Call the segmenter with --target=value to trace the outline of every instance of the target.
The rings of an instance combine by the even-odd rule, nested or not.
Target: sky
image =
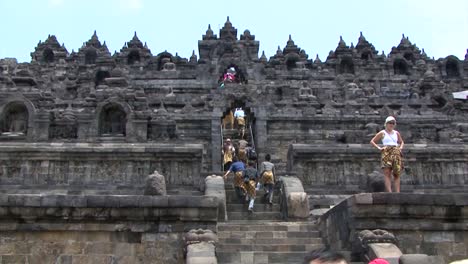
[[[118,51],[133,37],[135,30],[141,42],[146,42],[154,56],[166,50],[174,55],[177,51],[180,57],[189,58],[193,50],[198,54],[198,43],[210,23],[214,32],[219,36],[219,30],[225,23],[227,16],[238,31],[238,38],[247,28],[260,42],[260,53],[264,51],[268,58],[275,54],[278,46],[284,48],[290,34],[296,45],[305,50],[310,59],[314,59],[317,53],[324,62],[330,50],[335,50],[341,35],[347,44],[356,44],[361,31],[379,52],[389,53],[392,47],[399,44],[403,33],[414,44],[425,51],[429,57],[443,58],[449,55],[454,55],[463,60],[468,48],[468,0],[356,0],[352,1],[338,0],[317,1],[311,0],[290,0],[286,1],[264,0],[128,0],[0,0],[0,16],[2,20],[0,30],[0,58],[17,58],[19,62],[31,62],[30,54],[35,48],[39,40],[44,41],[50,33],[55,35],[60,43],[64,43],[68,51],[77,50],[90,39],[95,29],[101,42],[105,41],[111,53]]]

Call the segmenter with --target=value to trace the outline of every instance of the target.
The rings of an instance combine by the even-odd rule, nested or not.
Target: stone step
[[[257,212],[280,212],[280,205],[278,204],[260,203],[257,198],[255,201],[254,207],[254,211]],[[243,204],[240,204],[231,203],[227,204],[227,211],[230,212],[240,212],[247,211],[248,205],[247,203]]]
[[[249,220],[245,221],[240,220],[238,221],[231,221],[224,223],[218,223],[217,228],[217,232],[228,231],[318,231],[318,225],[314,223],[306,222],[269,222]]]
[[[234,245],[232,246],[239,245],[295,245],[316,244],[322,244],[322,238],[318,237],[298,238],[247,238],[243,239],[239,238],[232,238],[219,238],[219,244],[222,245]]]
[[[240,204],[241,202],[238,198],[236,192],[235,194],[235,190],[231,189],[232,190],[226,190],[226,201],[229,205],[229,203],[236,204]],[[265,192],[263,190],[259,190],[258,192],[257,190],[256,196],[255,203],[263,204],[267,203],[266,199],[264,197]],[[279,197],[276,192],[273,195],[273,203],[279,203]]]
[[[218,244],[215,248],[221,252],[235,252],[244,251],[265,252],[275,252],[279,251],[286,252],[305,252],[324,247],[323,243],[311,243],[309,244]]]
[[[228,219],[231,220],[278,220],[282,219],[281,213],[279,212],[256,212],[254,207],[254,212],[252,213],[247,211],[239,212],[229,212],[228,210]]]
[[[300,252],[284,252],[280,251],[274,252],[255,252],[251,251],[233,252],[229,252],[217,251],[216,253],[218,260],[218,264],[238,264],[242,263],[263,264],[279,264],[302,263],[308,251]]]
[[[222,232],[218,232],[218,237],[225,239],[229,238],[236,239],[274,239],[295,238],[293,239],[302,238],[320,238],[320,231],[224,231]]]

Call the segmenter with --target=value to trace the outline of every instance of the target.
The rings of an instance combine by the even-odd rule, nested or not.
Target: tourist
[[[311,252],[305,257],[304,264],[348,264],[347,260],[345,258],[342,254],[329,251],[323,249],[319,249]]]
[[[241,138],[238,142],[238,146],[237,151],[238,151],[237,155],[238,159],[242,161],[247,164],[247,152],[246,150],[248,143],[246,140],[242,139]]]
[[[272,204],[273,198],[273,194],[276,174],[275,173],[275,167],[273,163],[271,163],[271,158],[270,154],[266,154],[265,159],[266,160],[262,163],[260,167],[261,171],[261,180],[266,192],[264,196],[266,198],[267,198],[268,203]]]
[[[254,166],[255,166],[255,162],[253,161],[248,161],[248,166],[244,173],[244,188],[246,192],[249,201],[249,205],[248,208],[249,212],[253,212],[253,208],[256,195],[256,184],[258,179],[258,173]]]
[[[389,262],[387,260],[379,258],[377,258],[368,263],[371,264],[389,264]]]
[[[235,120],[236,120],[240,138],[242,139],[244,137],[245,131],[245,123],[246,125],[245,118],[245,113],[243,109],[241,108],[236,108],[234,115]]]
[[[234,173],[234,186],[236,194],[239,200],[242,202],[244,201],[245,192],[244,183],[244,177],[243,179],[245,168],[245,164],[237,159],[237,157],[233,157],[233,162],[223,177],[226,180],[229,173],[232,172]]]
[[[380,131],[374,136],[370,142],[372,145],[381,151],[381,165],[383,169],[384,174],[384,178],[385,188],[387,192],[392,192],[391,180],[393,175],[395,188],[395,192],[400,193],[400,177],[403,165],[402,160],[402,151],[404,144],[403,140],[399,132],[395,130],[396,120],[392,115],[386,118],[384,125],[385,129]],[[381,140],[383,147],[380,146],[376,143]]]
[[[234,146],[232,144],[231,139],[227,138],[223,146],[223,152],[222,150],[223,158],[223,165],[224,171],[225,171],[230,167],[232,163],[235,150]]]

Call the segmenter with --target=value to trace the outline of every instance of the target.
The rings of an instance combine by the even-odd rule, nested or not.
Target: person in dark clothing
[[[244,178],[245,164],[237,159],[237,157],[233,157],[233,162],[223,177],[226,180],[229,173],[232,172],[234,173],[234,185],[235,191],[239,200],[243,201],[243,198],[245,195]]]
[[[253,213],[253,208],[256,195],[256,187],[258,175],[257,169],[256,171],[255,166],[255,162],[253,161],[249,161],[248,163],[248,167],[245,171],[244,176],[244,189],[246,190],[247,196],[249,200],[249,205],[248,210]]]
[[[269,203],[272,204],[275,181],[275,168],[274,164],[270,162],[271,158],[270,154],[265,155],[265,161],[260,165],[262,183],[266,191],[265,196],[265,198],[267,198]]]

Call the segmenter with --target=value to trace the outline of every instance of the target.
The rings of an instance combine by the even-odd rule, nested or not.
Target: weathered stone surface
[[[310,209],[309,211],[308,197],[306,193],[304,192],[293,192],[288,194],[288,217],[293,218],[308,218]]]
[[[218,217],[219,221],[227,221],[226,198],[225,185],[224,180],[221,176],[211,175],[212,176],[207,176],[205,179],[205,196],[212,196],[217,198],[219,203],[218,210],[219,208],[219,215]]]
[[[399,263],[402,264],[418,264],[422,263],[435,264],[442,264],[447,263],[442,259],[437,257],[429,256],[428,256],[424,254],[405,254],[400,257]]]
[[[153,174],[149,175],[146,180],[144,195],[165,195],[167,194],[166,189],[165,177],[157,172],[158,171],[154,171]]]

